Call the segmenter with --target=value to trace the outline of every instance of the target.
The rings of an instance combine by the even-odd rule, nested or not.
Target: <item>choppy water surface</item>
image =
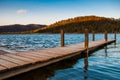
[[[10,52],[20,51],[35,50],[41,49],[44,48],[48,48],[53,47],[60,46],[60,35],[58,34],[29,34],[23,35],[16,34],[12,35],[0,35],[0,50],[6,50]],[[65,37],[66,42],[65,43],[66,45],[76,43],[83,41],[84,41],[83,35],[71,34],[66,34]]]
[[[0,50],[4,50],[10,52],[22,51],[33,50],[38,50],[44,48],[48,48],[53,47],[60,46],[60,34],[25,34],[27,35],[21,34],[15,34],[1,35],[0,33]],[[83,42],[84,40],[84,34],[66,34],[65,37],[65,43],[66,45],[71,44],[80,43],[78,42]],[[97,34],[96,36],[96,40],[103,39],[104,35],[103,37],[103,34]],[[113,38],[113,34],[108,35],[112,38]],[[89,37],[90,39],[91,41],[91,33]]]
[[[54,64],[49,67],[37,69],[37,70],[32,71],[19,75],[9,79],[7,80],[120,80],[120,76],[119,78],[120,72],[120,38],[119,40],[120,34],[117,34],[117,42],[115,46],[113,42],[113,44],[109,45],[103,49],[99,50],[95,52],[88,57],[88,66],[84,64],[84,58],[79,58],[76,60],[70,60]],[[17,42],[20,44],[22,44],[24,46],[25,43],[28,43],[25,45],[30,45],[33,47],[29,47],[31,49],[36,49],[35,47],[36,45],[38,50],[39,49],[47,47],[52,47],[59,46],[60,35],[58,34],[54,34],[48,35],[44,34],[38,35],[40,34],[36,34],[32,35],[20,35],[18,36],[14,35],[14,37],[17,37],[18,39],[16,41],[16,38],[9,40],[12,36],[13,37],[11,34],[8,38],[7,36],[9,35],[1,35],[0,39],[0,43],[3,45],[1,46],[3,49],[6,43],[5,41],[7,40],[10,41],[7,43],[13,43]],[[72,44],[82,42],[84,41],[84,35],[82,34],[66,34],[66,44]],[[104,38],[103,34],[97,34],[96,36],[96,40],[99,40]],[[113,38],[114,36],[113,34],[109,34],[109,38]],[[19,43],[19,40],[22,40],[21,42]],[[91,34],[90,36],[90,41],[91,39]],[[8,39],[5,39],[6,36]],[[15,40],[15,42],[12,41]],[[27,41],[27,42],[24,41],[28,40]],[[11,50],[10,46],[8,49],[10,48]],[[24,49],[28,48],[28,47],[27,47]],[[18,37],[23,37],[21,38]],[[14,48],[16,47],[15,45]],[[21,39],[25,39],[23,40]],[[2,39],[4,40],[1,40]],[[31,43],[33,44],[30,44]],[[41,47],[38,47],[39,46]]]

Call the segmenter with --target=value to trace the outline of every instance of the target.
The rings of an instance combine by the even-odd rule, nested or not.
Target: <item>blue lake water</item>
[[[60,35],[58,34],[25,34],[27,35],[20,34],[16,34],[12,35],[14,34],[2,35],[0,33],[0,50],[4,50],[10,52],[22,51],[33,50],[38,50],[44,48],[48,48],[53,47],[60,46]],[[66,34],[65,37],[65,43],[66,45],[73,44],[77,43],[84,42],[84,34]],[[100,40],[104,39],[104,35],[102,34],[96,34],[96,40]],[[114,38],[114,35],[113,34],[109,34],[109,38]],[[89,40],[91,41],[91,33],[89,36]]]
[[[78,58],[78,59],[74,61],[70,60],[68,62],[64,62],[53,65],[53,67],[49,68],[45,68],[39,69],[26,73],[19,75],[9,79],[7,80],[120,80],[120,76],[119,78],[120,72],[120,34],[117,34],[117,39],[116,46],[114,43],[104,48],[94,52],[88,58],[88,66],[85,66],[84,62],[84,58]],[[18,51],[35,50],[44,48],[60,46],[60,35],[58,34],[35,34],[29,35],[31,34],[27,34],[25,35],[0,35],[0,49],[2,50],[6,50],[12,52]],[[72,44],[79,43],[84,41],[84,34],[66,34],[65,37],[65,44],[67,45]],[[104,39],[104,35],[102,34],[96,34],[95,36],[96,40],[100,40]],[[109,39],[110,39],[114,38],[114,34],[110,34],[108,35]],[[89,40],[91,41],[91,33],[89,36]]]

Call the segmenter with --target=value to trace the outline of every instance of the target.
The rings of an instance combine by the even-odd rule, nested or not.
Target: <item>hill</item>
[[[31,24],[25,25],[16,24],[12,25],[0,26],[0,33],[17,33],[22,32],[31,31],[36,29],[43,28],[45,25]]]
[[[110,33],[114,32],[115,31],[120,32],[120,19],[109,18],[96,16],[82,16],[78,17],[72,18],[65,20],[59,21],[55,23],[42,28],[40,29],[38,29],[34,32],[41,33],[59,33],[60,31],[60,29],[62,29],[67,33],[83,33],[83,32],[85,28],[89,29],[89,32],[96,31],[94,32],[100,33],[104,32],[106,30]]]

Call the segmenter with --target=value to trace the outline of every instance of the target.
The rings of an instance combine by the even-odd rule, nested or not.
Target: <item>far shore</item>
[[[1,34],[24,34],[22,35],[27,34],[61,34],[59,33],[0,33]],[[67,34],[85,34],[83,33],[64,33]],[[105,34],[101,32],[102,33],[93,33],[96,34]],[[116,32],[116,34],[120,34],[120,32]],[[113,33],[109,33],[108,31],[108,34],[115,34]],[[91,32],[88,34],[93,34]]]

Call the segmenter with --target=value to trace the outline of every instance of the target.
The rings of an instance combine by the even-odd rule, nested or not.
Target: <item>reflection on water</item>
[[[103,48],[105,48],[105,55],[107,58],[107,45]]]
[[[42,68],[25,73],[8,79],[9,80],[120,80],[120,76],[119,78],[120,72],[120,41],[119,43],[120,39],[119,40],[120,35],[117,35],[117,41],[116,45],[114,44],[108,45],[102,49],[95,52],[92,52],[94,53],[90,55],[92,56],[86,57],[89,55],[85,54],[85,58],[80,58],[80,56],[73,57],[73,58],[62,61],[61,61],[57,63],[52,64],[43,68]],[[98,38],[100,38],[99,36]]]

